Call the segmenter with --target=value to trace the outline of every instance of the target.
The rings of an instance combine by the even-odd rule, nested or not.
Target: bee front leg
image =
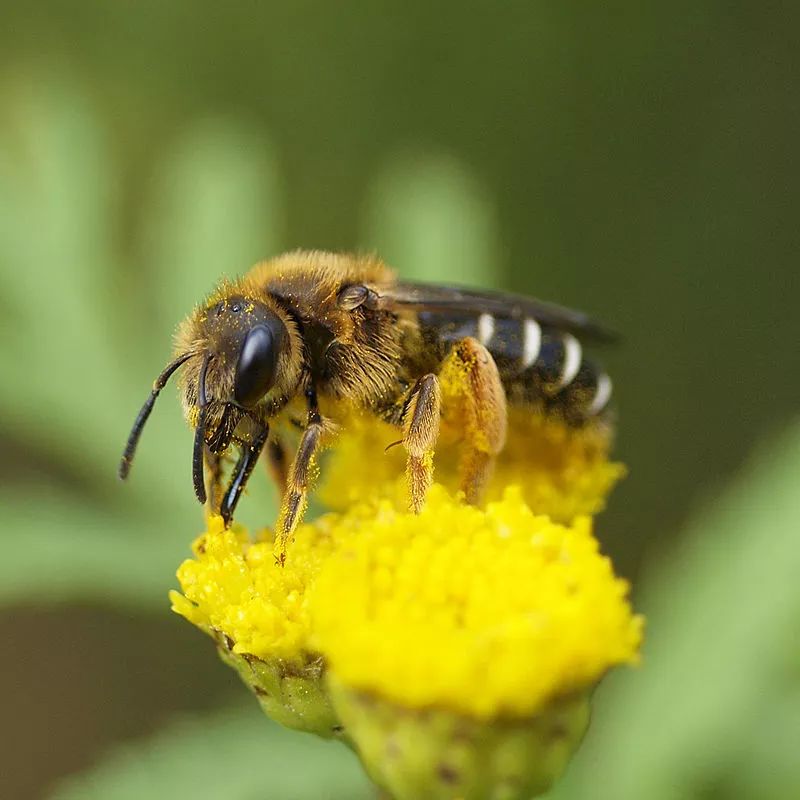
[[[282,566],[285,562],[287,546],[307,507],[309,486],[313,475],[315,458],[323,432],[323,421],[317,406],[316,394],[312,391],[308,392],[309,409],[306,427],[302,436],[294,461],[289,469],[285,492],[277,525],[275,549],[278,561]]]
[[[416,513],[420,512],[424,504],[426,494],[432,482],[433,472],[433,454],[439,431],[440,415],[440,393],[439,382],[436,375],[428,374],[419,379],[408,398],[403,413],[403,444],[407,452],[407,462],[406,473],[411,509]]]
[[[461,487],[465,494],[467,502],[474,504],[479,502],[484,488],[491,474],[495,458],[505,445],[507,422],[506,397],[495,362],[488,350],[475,339],[468,337],[456,343],[445,360],[439,374],[445,401],[445,412],[449,411],[448,407],[452,402],[454,411],[461,412],[457,423],[464,429],[464,441],[460,465]]]
[[[233,473],[230,484],[221,502],[220,513],[227,527],[229,526],[236,506],[263,448],[268,436],[269,430],[267,424],[263,426],[252,443],[243,443],[240,456]]]
[[[205,464],[209,487],[208,498],[206,508],[208,514],[219,514],[223,498],[222,480],[223,476],[223,471],[222,458],[219,454],[212,452],[207,446],[205,449]]]

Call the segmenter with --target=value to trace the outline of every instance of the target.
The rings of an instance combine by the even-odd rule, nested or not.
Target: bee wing
[[[531,317],[542,325],[577,334],[586,339],[609,342],[617,340],[619,335],[600,324],[584,313],[524,296],[510,293],[448,285],[401,282],[387,287],[374,287],[381,300],[381,306],[389,309],[440,312],[458,312],[480,314],[486,313],[501,319],[520,319]]]

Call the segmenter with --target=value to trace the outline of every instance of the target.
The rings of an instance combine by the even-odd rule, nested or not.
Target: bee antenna
[[[208,366],[211,360],[211,354],[206,353],[199,377],[198,394],[199,418],[196,426],[193,447],[192,470],[194,489],[197,498],[201,504],[205,504],[207,497],[205,487],[204,473],[203,469],[204,465],[203,451],[205,443],[205,435],[208,400],[206,393],[206,381]]]
[[[143,429],[153,409],[157,397],[175,371],[189,359],[195,353],[186,353],[178,356],[175,360],[168,364],[154,382],[152,391],[139,412],[131,430],[118,469],[118,475],[121,480],[125,480],[128,476],[133,458]]]

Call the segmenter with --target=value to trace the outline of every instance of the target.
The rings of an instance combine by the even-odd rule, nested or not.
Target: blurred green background
[[[405,275],[502,287],[585,309],[623,333],[624,344],[603,356],[615,382],[620,419],[618,454],[632,470],[598,525],[605,549],[635,585],[636,604],[650,616],[644,669],[614,676],[599,692],[597,714],[587,742],[554,796],[562,800],[800,797],[800,455],[797,296],[800,5],[789,3],[674,2],[668,4],[235,2],[7,2],[0,2],[0,428],[3,524],[0,559],[0,798],[31,798],[357,798],[371,795],[345,750],[271,727],[204,638],[169,612],[165,593],[201,522],[189,481],[190,438],[169,388],[151,420],[129,486],[116,483],[116,462],[135,413],[168,355],[173,327],[222,274],[234,275],[261,258],[292,248],[376,249]],[[244,522],[270,520],[275,500],[264,484],[241,505]]]

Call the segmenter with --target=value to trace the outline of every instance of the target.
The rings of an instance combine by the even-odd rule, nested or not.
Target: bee
[[[468,502],[476,503],[506,440],[508,404],[555,417],[576,428],[604,419],[613,388],[609,376],[584,357],[581,341],[608,339],[611,335],[582,313],[521,296],[481,290],[400,281],[378,257],[299,250],[259,264],[238,280],[224,282],[180,324],[176,335],[173,360],[162,370],[134,423],[118,469],[122,480],[128,475],[142,430],[170,376],[181,370],[179,384],[184,414],[194,432],[192,470],[195,496],[230,524],[240,496],[263,452],[283,494],[275,537],[282,555],[305,511],[316,454],[337,421],[322,414],[321,400],[334,409],[344,404],[394,425],[406,453],[409,506],[419,513],[432,480],[433,458],[442,412],[442,380],[447,379],[447,401],[458,404],[462,426],[460,482]],[[301,437],[290,464],[278,423],[296,408],[302,402]],[[237,456],[230,478],[224,479],[223,457]]]

